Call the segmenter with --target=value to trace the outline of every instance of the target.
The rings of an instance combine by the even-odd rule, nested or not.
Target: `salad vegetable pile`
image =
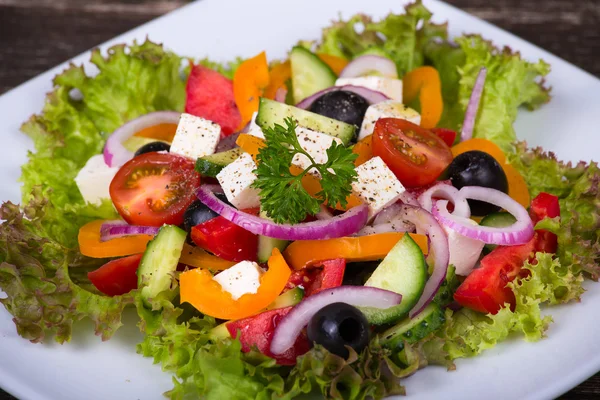
[[[500,49],[476,34],[448,39],[446,26],[431,23],[431,13],[418,1],[378,21],[362,14],[326,27],[320,41],[300,41],[283,60],[268,60],[265,52],[226,64],[183,58],[150,41],[111,47],[106,56],[94,50],[91,60],[99,72],[92,77],[75,64],[56,77],[41,114],[32,116],[21,129],[34,140],[35,149],[22,169],[22,205],[5,202],[0,209],[0,289],[7,294],[0,301],[13,316],[19,334],[32,342],[70,340],[74,321],[92,319],[97,334],[107,341],[121,325],[123,309],[135,306],[145,338],[136,350],[176,376],[168,398],[247,399],[289,398],[317,392],[328,398],[363,399],[405,393],[399,380],[430,364],[455,369],[454,359],[474,356],[517,333],[532,342],[543,338],[552,318],[541,314],[541,307],[581,300],[583,279],[599,279],[600,172],[596,163],[572,165],[516,140],[513,124],[520,106],[533,110],[551,100],[543,79],[550,69],[545,62],[530,63],[508,48]]]

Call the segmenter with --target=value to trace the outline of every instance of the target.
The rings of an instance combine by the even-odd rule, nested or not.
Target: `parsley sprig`
[[[258,156],[258,167],[254,172],[258,178],[253,182],[253,187],[260,189],[261,205],[268,217],[279,223],[297,223],[304,220],[307,215],[314,215],[319,212],[321,204],[335,204],[339,203],[344,207],[347,203],[346,198],[351,192],[351,182],[356,179],[356,173],[353,162],[358,156],[343,145],[333,142],[326,152],[328,157],[327,162],[321,164],[316,162],[310,154],[300,146],[296,133],[297,123],[291,118],[286,118],[284,122],[286,127],[276,124],[271,128],[263,129],[266,146],[260,149]],[[321,190],[313,198],[302,186],[302,177],[314,168],[321,174]],[[291,162],[298,153],[307,157],[311,163],[300,175],[293,175],[290,171]]]

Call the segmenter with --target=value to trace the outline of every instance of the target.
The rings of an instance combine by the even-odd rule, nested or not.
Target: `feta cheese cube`
[[[478,261],[485,243],[479,240],[473,239],[462,235],[453,230],[442,225],[443,229],[447,232],[450,256],[449,263],[454,265],[456,270],[456,274],[467,277],[474,268]],[[465,218],[464,222],[474,225],[478,224],[470,219]]]
[[[219,273],[213,277],[213,280],[219,283],[224,291],[229,292],[234,300],[238,300],[242,296],[249,293],[253,294],[257,293],[258,288],[260,285],[260,278],[265,271],[255,262],[247,261],[243,261]]]
[[[401,103],[403,99],[403,91],[402,80],[388,77],[372,76],[365,76],[367,77],[344,78],[338,78],[335,83],[336,86],[341,86],[350,85],[363,87],[383,93],[391,99]]]
[[[180,119],[171,147],[170,152],[194,159],[208,155],[213,154],[215,151],[220,138],[221,128],[218,124],[200,117],[185,113],[182,113]]]
[[[252,116],[248,130],[248,134],[262,139],[266,139],[262,131],[261,127],[256,124],[256,119],[258,112],[255,112]]]
[[[326,151],[331,146],[334,141],[341,145],[343,143],[340,139],[327,134],[299,126],[296,129],[297,137],[301,147],[314,159],[316,163],[322,164],[326,162],[328,158]],[[293,164],[305,169],[309,167],[311,163],[308,157],[302,154],[296,154],[292,161]],[[310,173],[318,175],[318,171],[311,169]]]
[[[86,164],[79,172],[75,179],[77,185],[82,196],[87,203],[100,204],[105,199],[110,199],[109,188],[112,180],[120,167],[110,167],[105,164],[103,155],[99,154],[92,157],[88,160]]]
[[[359,134],[358,140],[361,140],[373,133],[374,127],[378,119],[383,118],[395,118],[407,120],[417,125],[422,121],[419,113],[397,101],[391,100],[386,101],[369,106],[366,112]]]
[[[370,219],[385,208],[398,200],[403,192],[405,192],[405,188],[389,168],[380,157],[375,157],[356,168],[357,175],[357,180],[352,183],[352,190],[358,196],[368,205],[369,211],[369,219]]]
[[[230,203],[239,209],[259,207],[260,205],[259,191],[251,186],[257,177],[252,171],[256,169],[256,165],[251,155],[247,153],[244,153],[232,163],[222,169],[217,176],[217,178],[222,187],[227,198]]]

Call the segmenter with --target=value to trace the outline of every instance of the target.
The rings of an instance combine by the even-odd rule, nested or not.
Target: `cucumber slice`
[[[286,248],[289,243],[289,241],[260,235],[258,238],[258,246],[257,259],[259,263],[266,263],[271,255],[274,248],[278,248],[281,252]],[[261,210],[259,216],[262,218],[268,219],[265,211]]]
[[[356,130],[355,126],[295,107],[271,100],[263,98],[261,98],[258,113],[256,119],[256,123],[263,129],[268,128],[272,128],[275,124],[284,125],[284,119],[290,117],[297,121],[298,125],[317,131],[339,138],[347,146],[355,136]]]
[[[230,164],[238,158],[243,152],[242,148],[237,147],[230,150],[202,157],[197,159],[195,168],[201,175],[209,177],[214,177],[226,166]]]
[[[294,100],[297,103],[309,96],[322,90],[335,85],[336,75],[331,68],[316,55],[304,47],[300,46],[295,46],[290,53],[290,57],[292,76]]]
[[[445,321],[445,315],[443,309],[436,304],[430,303],[424,310],[412,319],[405,319],[399,323],[380,334],[380,342],[382,346],[389,348],[393,350],[400,351],[404,348],[404,342],[410,343],[415,343],[424,338],[441,327]]]
[[[222,339],[229,338],[230,334],[226,326],[226,324],[230,322],[231,321],[227,321],[225,322],[220,324],[211,329],[208,333],[210,339],[214,341],[218,341]]]
[[[296,305],[303,299],[304,295],[304,290],[300,287],[296,287],[291,289],[277,297],[265,310],[270,310],[274,309],[283,308]]]
[[[187,235],[185,231],[174,225],[166,225],[161,227],[158,233],[149,243],[144,253],[137,271],[138,279],[138,286],[142,287],[141,296],[146,300],[153,298],[163,291],[170,288],[172,280],[172,274],[176,271],[178,263]]]
[[[489,214],[482,219],[479,225],[484,226],[500,228],[506,227],[511,225],[515,223],[516,221],[515,217],[511,214],[506,212],[498,212]],[[487,244],[483,247],[489,252],[496,248],[496,245],[492,244]]]
[[[141,147],[149,143],[160,142],[169,143],[169,142],[161,140],[150,138],[134,136],[131,136],[123,142],[123,146],[129,151],[133,152],[137,151]]]
[[[406,234],[391,250],[364,285],[393,291],[402,295],[402,300],[399,305],[385,309],[380,309],[369,307],[362,307],[361,310],[371,324],[378,325],[395,322],[405,317],[418,301],[422,293],[428,277],[427,272],[428,268],[422,251],[410,235]]]

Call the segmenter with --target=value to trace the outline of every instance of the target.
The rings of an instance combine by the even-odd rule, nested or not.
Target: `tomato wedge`
[[[286,286],[286,290],[292,289],[300,285],[304,287],[304,293],[306,297],[319,292],[323,290],[338,287],[342,285],[346,264],[346,260],[342,258],[338,259],[327,260],[322,262],[322,268],[307,268],[295,271],[291,275]]]
[[[405,186],[412,187],[426,185],[436,180],[452,161],[452,152],[446,143],[439,137],[430,131],[408,121],[394,118],[383,118],[378,120],[375,126],[372,142],[373,155],[381,157],[388,166]]]
[[[115,296],[125,294],[132,290],[137,288],[138,279],[137,274],[137,269],[140,263],[143,253],[110,261],[96,270],[89,272],[87,275],[93,285],[101,292],[109,296]]]
[[[134,158],[122,166],[113,179],[110,186],[110,196],[119,214],[130,224],[152,226],[161,226],[165,224],[180,225],[183,221],[183,215],[188,206],[196,199],[195,193],[200,184],[200,176],[194,169],[194,163],[186,158],[168,153],[153,152],[144,154]]]

